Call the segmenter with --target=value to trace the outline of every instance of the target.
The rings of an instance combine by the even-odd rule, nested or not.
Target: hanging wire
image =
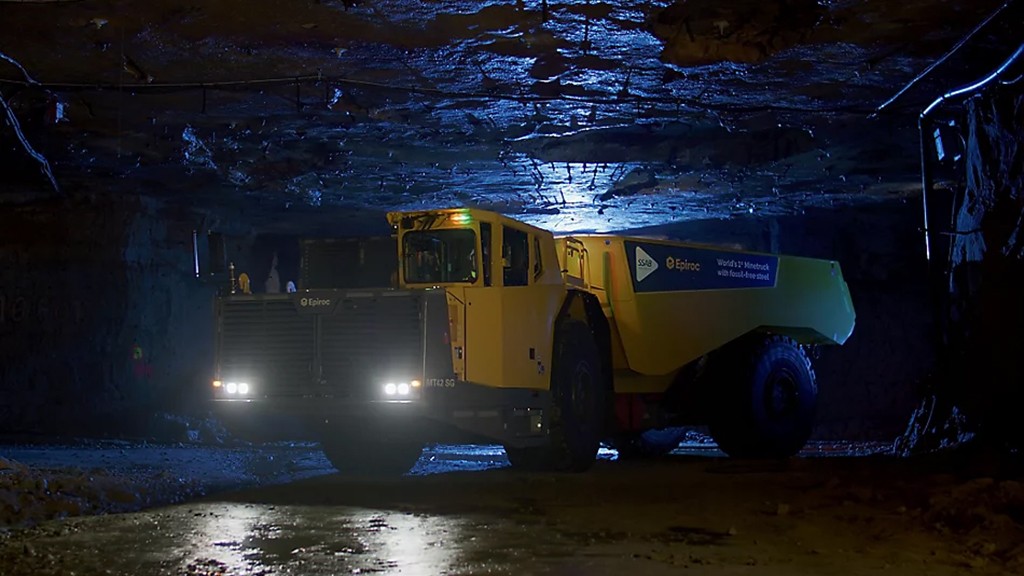
[[[0,59],[8,62],[17,68],[18,68],[25,78],[24,83],[28,85],[37,86],[41,85],[38,81],[34,80],[24,67],[19,62],[2,52],[0,52]],[[0,0],[1,1],[7,1],[5,0]]]
[[[1008,7],[1016,1],[1014,0],[1008,0],[980,23],[971,31],[959,41],[947,52],[915,77],[894,95],[877,107],[871,115],[873,117],[889,106],[920,81],[926,77],[936,68],[946,61],[957,52],[979,32]]]
[[[40,164],[42,170],[56,192],[60,194],[60,189],[47,159],[41,154],[34,149],[22,131],[20,124],[13,111],[6,101],[2,94],[0,94],[0,105],[6,117],[8,122],[22,146],[29,155]]]

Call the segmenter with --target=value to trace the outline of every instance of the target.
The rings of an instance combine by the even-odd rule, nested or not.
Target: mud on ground
[[[662,459],[645,461],[600,460],[590,472],[577,475],[527,474],[510,470],[498,449],[452,446],[428,449],[412,477],[353,480],[323,469],[302,479],[206,494],[186,494],[181,504],[147,507],[135,512],[50,521],[6,532],[0,542],[0,565],[4,574],[81,574],[311,574],[366,573],[399,574],[677,574],[687,569],[726,574],[964,574],[1020,574],[1024,569],[1024,487],[1021,463],[965,452],[901,459],[883,455],[852,457],[803,457],[780,462],[752,462],[678,452]],[[226,452],[205,453],[205,471],[225,464]]]

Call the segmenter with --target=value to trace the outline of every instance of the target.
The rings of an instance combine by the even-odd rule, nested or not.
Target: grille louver
[[[341,291],[329,293],[340,300],[330,313],[300,313],[289,296],[253,296],[227,298],[221,302],[219,362],[221,378],[249,378],[261,396],[320,395],[349,398],[366,398],[379,393],[380,387],[386,380],[421,378],[423,356],[422,323],[420,317],[421,297],[415,293],[373,292],[347,293]]]
[[[289,299],[224,300],[222,311],[220,361],[222,378],[248,378],[258,385],[261,393],[271,392],[266,386],[273,386],[273,393],[297,392],[311,382],[315,349],[314,344],[315,335],[314,316],[300,316]]]
[[[332,315],[322,317],[321,343],[323,374],[328,383],[363,382],[369,383],[373,392],[387,380],[419,378],[422,370],[422,342],[420,316],[420,297],[379,296],[344,299]],[[362,387],[344,387],[351,392],[355,392]]]

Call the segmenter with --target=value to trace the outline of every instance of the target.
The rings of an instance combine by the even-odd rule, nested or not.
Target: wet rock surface
[[[47,443],[0,444],[0,531],[38,525],[49,520],[132,511],[184,501],[207,494],[250,485],[284,481],[332,470],[315,445],[300,443],[218,446],[189,443],[151,443],[142,441],[90,440],[70,440],[59,444]]]
[[[674,3],[657,15],[655,33],[666,39],[667,46],[663,58],[680,65],[697,65],[718,62],[724,60],[736,62],[761,62],[777,52],[805,40],[828,12],[817,0],[788,0],[732,2],[727,5],[712,1],[691,1]]]
[[[1020,463],[960,459],[949,454],[922,459],[894,459],[883,455],[834,458],[806,456],[778,463],[727,460],[698,445],[652,461],[614,461],[604,457],[590,473],[575,475],[524,474],[508,469],[500,450],[468,446],[451,446],[426,452],[414,477],[354,481],[330,472],[298,481],[224,492],[136,512],[47,522],[0,535],[0,563],[4,574],[322,574],[355,573],[406,574],[676,574],[685,569],[719,573],[800,574],[861,574],[878,571],[894,574],[1015,574],[1020,572],[1024,522]]]
[[[107,188],[207,206],[240,201],[262,211],[290,211],[331,206],[354,210],[460,204],[491,206],[561,230],[618,229],[674,219],[739,214],[755,200],[759,211],[790,214],[800,207],[869,202],[916,181],[916,112],[934,95],[967,81],[999,58],[1006,27],[996,26],[879,120],[867,114],[1000,5],[999,1],[817,2],[812,0],[651,2],[443,1],[374,0],[365,2],[234,0],[184,7],[177,1],[104,0],[87,3],[4,3],[0,49],[23,68],[0,60],[0,83],[31,142],[52,162],[57,181],[67,190]],[[658,197],[652,204],[618,192],[622,179],[638,169],[652,176],[629,189]],[[34,161],[15,166],[20,180],[46,189]],[[28,160],[6,131],[0,149]]]

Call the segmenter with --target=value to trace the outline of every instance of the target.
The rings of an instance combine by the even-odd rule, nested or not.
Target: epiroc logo
[[[300,315],[304,315],[308,314],[313,315],[334,314],[335,309],[343,298],[339,297],[333,297],[329,294],[317,295],[307,295],[300,297],[293,297],[292,302],[295,309]]]
[[[652,273],[657,270],[659,266],[655,260],[648,253],[638,246],[635,253],[635,270],[636,282],[641,282]]]
[[[301,307],[320,307],[329,306],[333,303],[330,299],[314,298],[307,298],[303,297],[305,298],[301,298],[299,302]]]

